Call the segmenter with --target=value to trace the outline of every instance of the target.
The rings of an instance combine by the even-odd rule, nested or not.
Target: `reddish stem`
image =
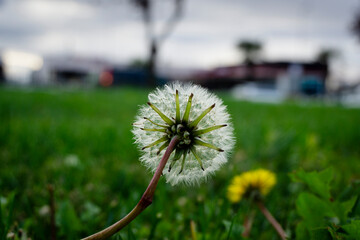
[[[155,173],[146,190],[138,203],[130,213],[120,220],[107,228],[99,232],[85,238],[82,240],[97,240],[106,239],[110,237],[119,231],[126,226],[133,220],[152,203],[154,193],[161,175],[164,168],[172,152],[175,148],[179,140],[178,136],[174,136],[171,141],[162,158],[157,168]]]
[[[285,232],[281,226],[268,210],[261,201],[257,201],[256,203],[260,210],[266,218],[271,224],[273,227],[275,229],[282,240],[286,240],[287,237]]]
[[[246,217],[245,215],[244,225],[243,223],[244,229],[244,230],[242,234],[242,235],[244,238],[248,238],[250,235],[251,230],[253,222],[255,216],[255,212],[253,211],[251,211]]]

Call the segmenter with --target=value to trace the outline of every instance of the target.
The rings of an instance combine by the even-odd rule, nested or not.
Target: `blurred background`
[[[296,197],[303,190],[302,186],[291,182],[288,173],[301,168],[309,171],[335,167],[335,180],[331,183],[333,197],[342,196],[344,200],[352,194],[358,194],[360,174],[360,2],[356,0],[295,0],[37,0],[0,0],[0,198],[2,222],[9,221],[7,236],[11,239],[78,239],[104,228],[129,212],[140,198],[152,175],[138,161],[140,153],[133,143],[132,124],[139,106],[146,103],[148,93],[155,87],[176,81],[193,82],[215,91],[228,107],[234,123],[236,146],[226,165],[208,183],[192,187],[172,187],[161,178],[152,206],[113,239],[192,239],[190,223],[195,222],[198,239],[241,239],[243,221],[250,206],[244,201],[234,206],[226,198],[226,188],[232,177],[245,171],[261,167],[274,171],[278,179],[276,187],[266,200],[266,204],[293,240],[296,236],[295,228],[300,218],[295,208]],[[252,239],[277,239],[276,231],[257,213],[251,235]],[[360,201],[358,207],[352,216],[360,216]],[[10,211],[13,202],[14,212]]]
[[[128,0],[93,0],[53,1],[31,0],[27,1],[0,0],[0,33],[1,75],[2,81],[8,84],[48,86],[52,85],[111,86],[128,84],[153,86],[175,80],[192,81],[210,88],[221,88],[232,89],[235,96],[252,100],[271,101],[280,101],[289,97],[302,95],[329,96],[337,99],[341,97],[346,104],[358,103],[360,75],[360,37],[359,32],[360,4],[357,0],[337,1],[320,0],[315,2],[308,0],[294,1],[276,0],[238,1],[234,0],[218,1],[199,0],[195,1],[176,0],[172,1]]]

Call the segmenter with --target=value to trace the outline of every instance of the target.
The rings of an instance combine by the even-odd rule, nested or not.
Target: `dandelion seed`
[[[166,166],[168,170],[163,172],[167,181],[173,185],[181,183],[190,184],[196,184],[207,179],[211,175],[222,165],[226,163],[228,155],[234,144],[233,130],[229,115],[221,100],[214,95],[210,93],[205,89],[195,85],[175,83],[174,84],[165,86],[149,94],[149,100],[147,104],[141,108],[134,124],[133,132],[135,136],[135,141],[142,151],[142,155],[140,159],[146,166],[154,172],[159,164],[160,159],[159,155],[168,145],[172,137],[179,136],[179,141]]]
[[[227,196],[230,201],[234,203],[239,202],[242,198],[246,198],[253,197],[258,198],[267,195],[276,183],[276,176],[273,172],[263,169],[256,169],[258,170],[250,171],[246,172],[240,175],[235,176],[232,181],[228,188]]]

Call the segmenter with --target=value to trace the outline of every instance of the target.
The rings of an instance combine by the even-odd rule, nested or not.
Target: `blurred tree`
[[[238,50],[244,55],[244,59],[243,61],[244,63],[247,67],[247,72],[246,77],[248,81],[253,81],[254,79],[254,68],[253,66],[255,62],[259,60],[260,54],[262,48],[262,44],[260,42],[251,40],[241,40],[237,45]]]
[[[352,31],[358,38],[360,41],[360,9],[356,14],[354,18],[354,20],[351,27],[353,29],[351,29]]]
[[[157,35],[154,30],[153,14],[153,10],[154,0],[129,0],[133,5],[142,12],[143,19],[146,30],[146,36],[148,44],[148,49],[149,49],[147,65],[148,77],[148,86],[156,86],[156,65],[158,53],[161,46],[165,39],[170,35],[180,18],[182,14],[183,6],[183,0],[174,0],[174,6],[172,14],[168,20],[165,24],[161,32]]]
[[[5,78],[3,64],[0,58],[0,84],[5,82]]]
[[[325,64],[326,66],[325,78],[328,78],[329,74],[329,67],[332,60],[336,59],[340,55],[338,50],[329,48],[323,48],[325,49],[321,49],[317,54],[315,58],[315,61],[322,64]]]
[[[315,60],[320,63],[329,65],[330,61],[338,57],[339,55],[339,54],[338,50],[329,48],[324,49],[320,50],[316,56]]]
[[[262,45],[260,42],[249,40],[242,40],[244,41],[240,41],[237,45],[237,47],[244,56],[244,63],[247,64],[252,64],[258,60],[262,49]]]

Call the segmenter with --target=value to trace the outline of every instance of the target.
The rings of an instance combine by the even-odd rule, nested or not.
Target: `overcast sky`
[[[355,13],[360,9],[360,0],[185,0],[184,15],[172,34],[161,48],[160,59],[162,65],[184,68],[206,68],[222,65],[238,64],[242,60],[235,46],[240,39],[254,39],[263,42],[263,58],[267,60],[311,60],[321,48],[336,48],[342,53],[334,65],[334,76],[341,80],[360,81],[360,43],[349,30]],[[0,49],[10,48],[34,52],[44,55],[67,54],[103,58],[124,63],[136,58],[143,58],[147,55],[144,27],[141,20],[141,14],[128,4],[130,0],[0,0]],[[155,11],[159,27],[171,11],[171,0],[158,0]]]

